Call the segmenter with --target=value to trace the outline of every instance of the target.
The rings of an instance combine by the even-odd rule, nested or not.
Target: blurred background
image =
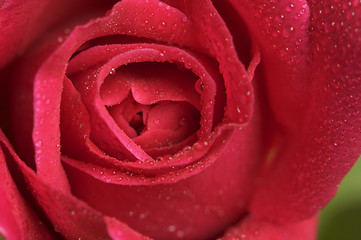
[[[341,183],[337,195],[322,211],[320,217],[320,222],[318,240],[361,240],[361,156],[352,169]]]

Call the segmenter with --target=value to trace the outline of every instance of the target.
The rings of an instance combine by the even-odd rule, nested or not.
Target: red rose
[[[360,48],[361,2],[317,1],[212,1],[206,0],[192,1],[124,0],[117,3],[90,1],[38,1],[3,2],[0,12],[0,25],[3,33],[0,37],[1,95],[1,126],[5,133],[0,134],[0,168],[2,179],[0,183],[0,205],[3,213],[0,218],[0,233],[8,239],[51,239],[61,237],[68,239],[258,239],[313,239],[315,235],[315,215],[334,195],[338,184],[360,154],[361,111]]]

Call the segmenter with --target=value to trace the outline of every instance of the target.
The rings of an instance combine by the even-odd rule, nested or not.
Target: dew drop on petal
[[[185,126],[187,122],[185,117],[183,117],[179,119],[179,122],[180,126]]]
[[[183,238],[185,234],[183,231],[177,231],[177,238]]]
[[[176,230],[176,226],[172,225],[171,224],[168,228],[169,233],[170,232],[174,232]]]

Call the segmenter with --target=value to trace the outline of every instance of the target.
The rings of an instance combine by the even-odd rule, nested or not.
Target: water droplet
[[[154,124],[158,125],[160,122],[160,120],[159,119],[155,119],[154,122]]]
[[[174,232],[176,230],[176,226],[172,225],[171,224],[168,228],[169,233],[170,232]]]
[[[183,231],[178,231],[177,234],[178,239],[179,238],[183,238],[185,234]]]
[[[290,12],[293,11],[294,7],[295,7],[294,4],[291,3],[291,4],[286,7],[286,11]]]
[[[187,118],[183,117],[179,119],[179,122],[180,126],[185,126],[187,122],[186,123],[186,119]]]
[[[115,68],[111,68],[111,71],[108,73],[111,75],[115,73],[116,71],[116,69]]]
[[[203,91],[204,85],[203,87],[203,82],[200,80],[198,80],[195,85],[195,88],[198,93],[202,93]]]
[[[41,147],[42,145],[42,141],[40,140],[36,142],[35,145],[37,147]]]

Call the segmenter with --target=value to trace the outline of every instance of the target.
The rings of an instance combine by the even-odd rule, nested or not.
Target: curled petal
[[[268,89],[268,93],[270,98],[270,105],[274,114],[278,121],[288,128],[292,129],[296,129],[304,114],[307,108],[307,104],[309,97],[309,87],[311,82],[310,73],[310,39],[308,32],[310,13],[308,4],[306,0],[296,1],[283,0],[277,1],[258,0],[254,1],[243,1],[229,0],[232,4],[239,12],[247,24],[251,33],[259,44],[262,52],[263,65],[265,73],[265,84]]]
[[[12,161],[8,148],[8,142],[0,129],[0,173],[1,177],[0,186],[0,207],[2,211],[0,218],[0,234],[7,239],[11,240],[22,239],[22,240],[39,238],[40,235],[44,239],[50,239],[56,236],[50,230],[46,226],[44,221],[38,216],[28,201],[21,195],[13,178],[11,170],[15,170],[16,166]]]
[[[270,165],[269,173],[255,195],[251,209],[254,216],[286,222],[304,219],[313,215],[327,204],[337,191],[337,186],[359,156],[361,152],[361,70],[361,61],[358,55],[361,51],[360,30],[361,19],[354,16],[361,14],[361,7],[359,1],[346,2],[343,4],[338,1],[310,1],[311,14],[311,32],[312,54],[311,95],[304,121],[297,131],[289,133],[287,142],[274,147],[276,151],[282,149]]]
[[[75,2],[70,0],[66,0],[61,2],[52,0],[46,1],[39,0],[31,1],[16,0],[12,1],[6,1],[0,2],[0,27],[2,34],[0,37],[0,53],[1,57],[0,62],[0,68],[4,66],[8,63],[15,57],[23,54],[24,49],[29,45],[40,35],[51,26],[58,23],[59,20],[66,18],[72,15],[81,15],[85,12],[94,12],[94,10],[98,11],[105,8],[110,7],[111,2],[99,4],[99,2],[93,1],[79,1]]]
[[[108,239],[112,236],[126,236],[130,239],[148,239],[124,224],[114,219],[105,216],[91,208],[86,203],[63,191],[60,191],[53,187],[36,175],[34,171],[25,165],[18,157],[1,132],[1,145],[6,155],[8,162],[19,169],[17,174],[26,180],[27,186],[22,186],[21,192],[14,191],[16,187],[12,181],[8,178],[1,183],[9,184],[7,187],[1,186],[0,193],[5,193],[5,198],[2,203],[6,204],[12,194],[14,194],[11,200],[14,201],[9,209],[9,215],[4,215],[10,217],[6,222],[0,221],[1,226],[5,227],[5,236],[9,236],[9,239],[27,239],[31,236],[37,238],[40,236],[45,239],[52,239],[51,236],[56,234],[53,230],[59,233],[67,239],[89,239],[93,238],[100,239]],[[29,188],[31,197],[35,199],[37,205],[44,213],[54,228],[49,230],[45,224],[37,224],[40,222],[36,214],[22,199],[20,194],[24,192],[27,187]],[[6,173],[6,169],[4,154],[0,154],[1,170]],[[14,208],[14,202],[20,208]],[[10,176],[8,173],[4,175]]]

